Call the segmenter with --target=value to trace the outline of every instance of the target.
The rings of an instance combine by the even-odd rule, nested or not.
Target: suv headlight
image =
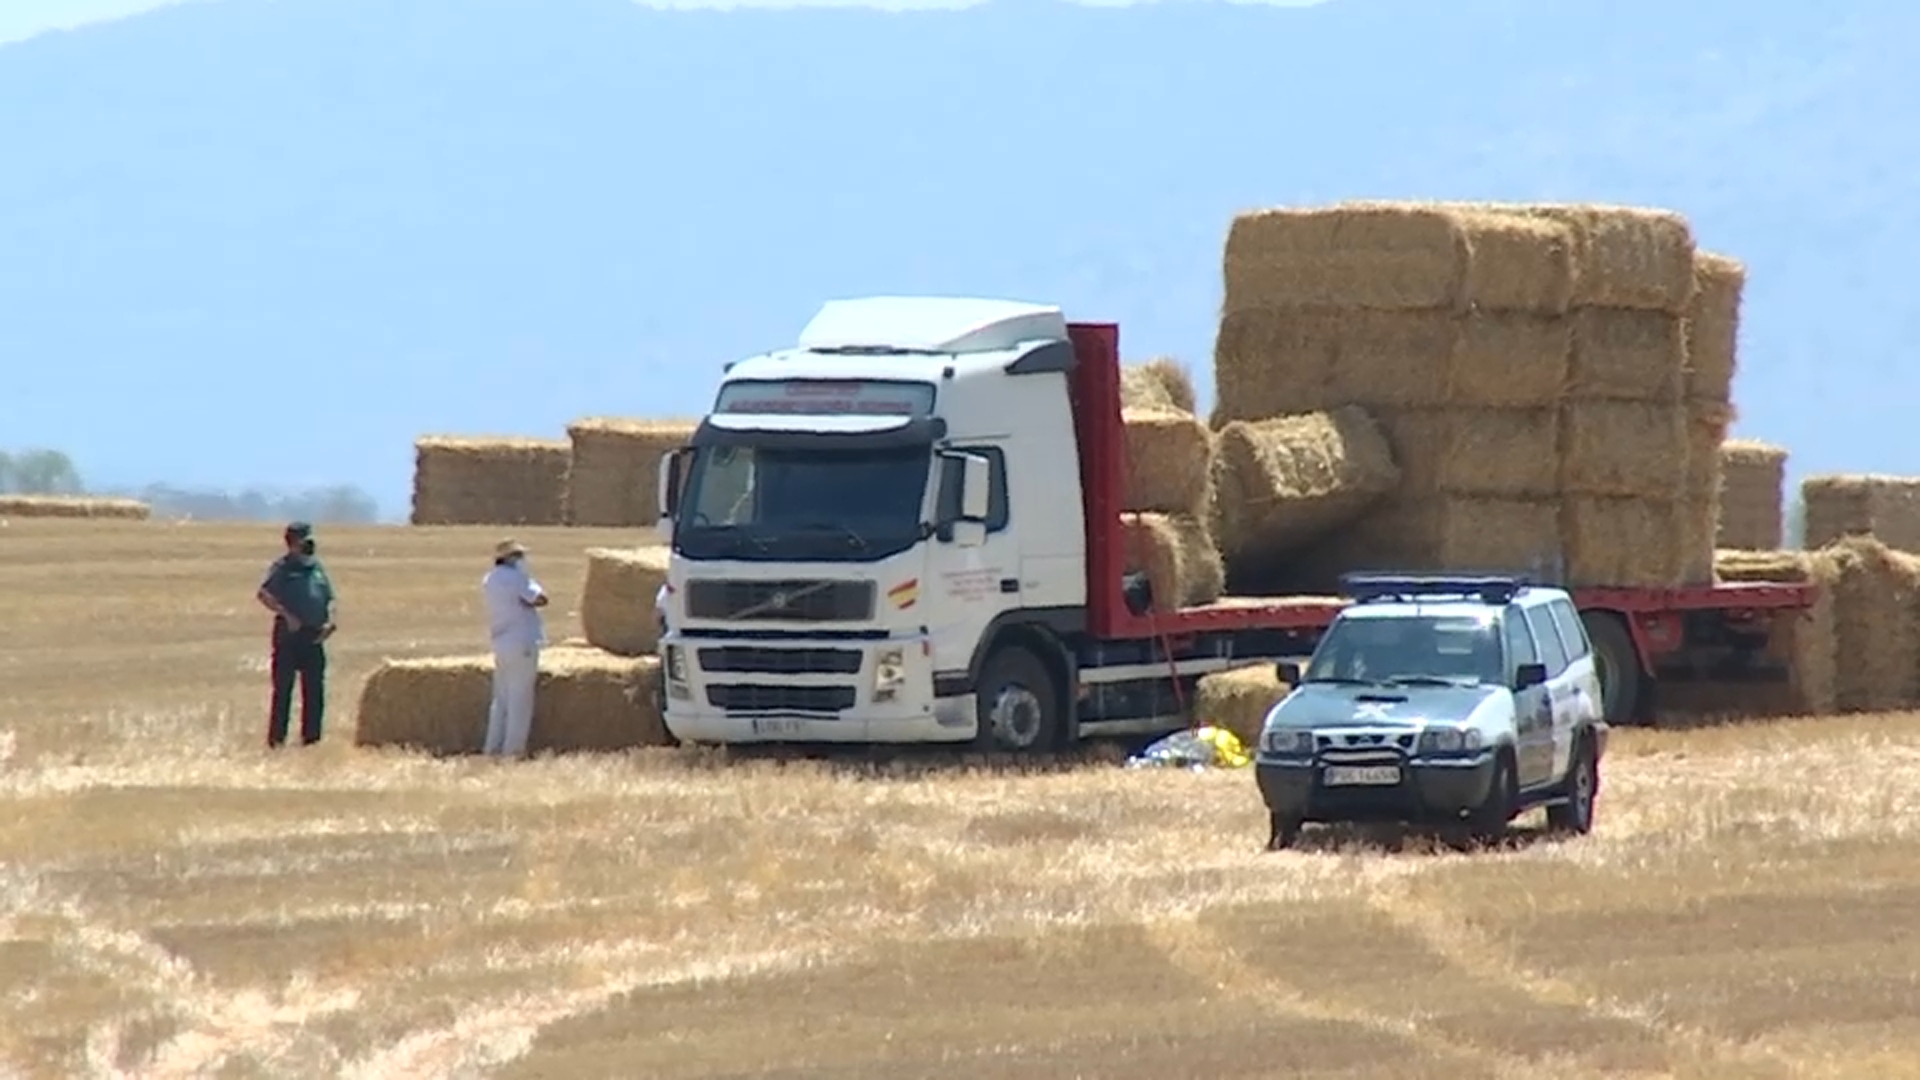
[[[882,651],[876,657],[873,679],[873,700],[877,702],[894,700],[906,679],[906,670],[904,660],[904,648],[893,647]]]
[[[1443,727],[1426,729],[1420,735],[1419,748],[1422,753],[1459,753],[1478,751],[1482,746],[1480,734],[1476,729]]]
[[[1312,754],[1314,747],[1314,732],[1309,729],[1279,727],[1267,729],[1262,738],[1263,748],[1270,754],[1290,756],[1307,756]]]

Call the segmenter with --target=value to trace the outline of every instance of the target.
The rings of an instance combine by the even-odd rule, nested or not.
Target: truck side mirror
[[[1547,672],[1544,663],[1527,663],[1517,666],[1514,682],[1515,691],[1521,691],[1542,685],[1547,681]]]
[[[1278,681],[1290,688],[1298,686],[1301,680],[1301,667],[1296,661],[1281,661],[1275,664],[1275,671]]]
[[[682,466],[691,449],[682,447],[664,454],[658,462],[657,481],[657,516],[656,529],[662,540],[670,540],[680,497],[680,483],[683,472]]]

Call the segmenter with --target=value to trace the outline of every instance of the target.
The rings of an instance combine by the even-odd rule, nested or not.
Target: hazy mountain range
[[[1079,317],[1119,319],[1128,354],[1175,353],[1206,375],[1219,294],[1218,250],[1236,209],[1361,197],[1586,199],[1671,206],[1691,216],[1703,244],[1748,261],[1738,431],[1790,445],[1792,474],[1846,469],[1920,473],[1920,454],[1904,436],[1920,374],[1906,359],[1920,316],[1907,271],[1920,226],[1911,192],[1919,150],[1920,7],[1870,0],[1834,6],[1634,0],[1337,0],[1309,9],[1187,2],[1120,8],[1025,2],[909,14],[847,9],[659,11],[616,0],[228,0],[185,5],[0,48],[0,447],[60,446],[94,479],[120,484],[358,484],[404,515],[415,435],[424,431],[553,433],[583,413],[697,413],[726,359],[787,342],[823,298],[874,292],[961,292],[1058,301]]]

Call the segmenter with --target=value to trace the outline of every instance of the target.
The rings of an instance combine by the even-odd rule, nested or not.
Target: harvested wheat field
[[[259,748],[265,623],[250,600],[278,529],[16,520],[0,531],[0,583],[14,599],[0,641],[0,1076],[947,1077],[1312,1078],[1895,1077],[1920,1074],[1920,736],[1912,717],[1871,716],[1685,731],[1626,730],[1615,742],[1594,836],[1555,844],[1525,825],[1505,849],[1456,855],[1421,838],[1310,830],[1301,851],[1261,854],[1262,816],[1247,773],[1120,770],[1109,760],[1017,774],[911,756],[888,765],[729,759],[668,749],[502,763],[353,748],[348,708],[379,657],[473,652],[480,640],[474,594],[495,530],[449,528],[324,530],[318,539],[343,592],[330,732],[321,747],[272,757]],[[629,531],[520,529],[555,600],[550,632],[571,637],[587,546],[631,546]]]

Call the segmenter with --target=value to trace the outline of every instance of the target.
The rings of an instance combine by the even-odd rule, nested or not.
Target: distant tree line
[[[379,505],[367,492],[350,485],[325,486],[292,491],[253,487],[237,491],[183,488],[161,482],[134,489],[89,489],[69,455],[57,450],[32,449],[13,452],[0,451],[0,494],[43,495],[91,495],[135,498],[150,504],[156,517],[220,521],[270,521],[301,520],[330,524],[367,524],[379,521]]]

